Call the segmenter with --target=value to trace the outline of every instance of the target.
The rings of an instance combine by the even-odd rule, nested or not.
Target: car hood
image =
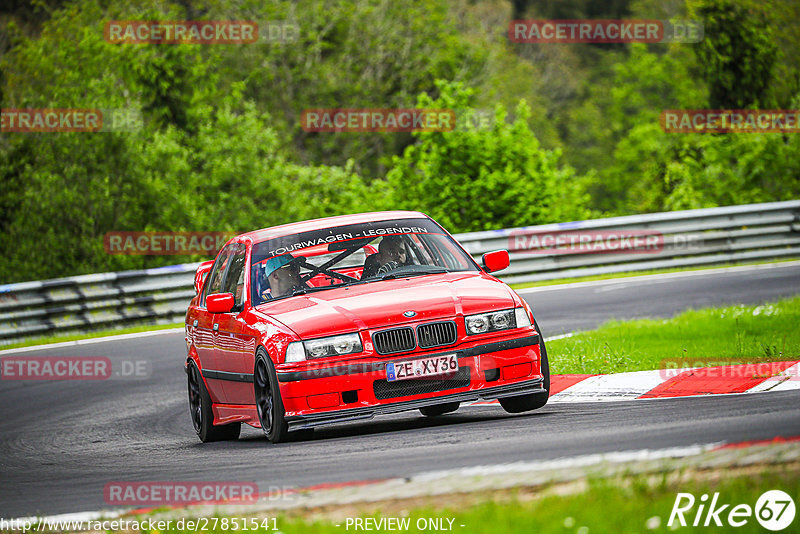
[[[442,319],[512,307],[516,306],[512,291],[504,283],[481,273],[447,273],[375,282],[343,288],[332,289],[263,304],[256,308],[259,312],[284,324],[304,339],[355,331],[385,327],[406,323]],[[402,314],[411,311],[417,314],[410,318]]]

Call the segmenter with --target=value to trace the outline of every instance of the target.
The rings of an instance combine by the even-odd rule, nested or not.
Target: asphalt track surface
[[[103,485],[117,481],[256,481],[263,492],[277,486],[302,487],[321,483],[401,477],[434,470],[542,459],[552,459],[597,453],[767,439],[800,435],[800,392],[793,392],[604,403],[556,404],[528,414],[508,415],[499,407],[472,407],[441,418],[428,419],[411,412],[317,430],[312,440],[276,445],[268,444],[260,430],[244,426],[239,442],[201,444],[195,436],[188,413],[186,380],[182,367],[185,351],[182,333],[170,333],[25,352],[26,355],[107,356],[113,360],[147,358],[152,364],[152,376],[144,380],[24,382],[0,380],[0,518],[104,509]],[[627,279],[521,293],[532,305],[545,336],[591,328],[611,318],[669,317],[685,309],[732,303],[759,303],[800,293],[800,264],[779,264],[775,267],[641,280]]]

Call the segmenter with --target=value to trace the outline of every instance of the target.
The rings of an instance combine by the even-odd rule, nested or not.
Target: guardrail
[[[27,282],[0,286],[0,345],[11,343],[19,339],[59,333],[67,334],[139,323],[156,324],[168,324],[178,321],[185,315],[189,301],[194,295],[194,273],[198,263],[141,270],[94,274],[42,281]]]
[[[800,257],[800,201],[779,202],[648,214],[461,234],[454,237],[476,258],[488,250],[507,249],[511,252],[511,266],[500,275],[506,283],[523,283],[577,276],[587,276],[645,270],[709,265],[791,257]],[[637,233],[644,238],[652,236],[659,242],[648,250],[644,245],[631,253],[624,253],[624,247],[611,248],[619,244],[621,236]],[[553,241],[556,236],[587,236],[590,240],[586,248],[555,247],[541,246]],[[600,253],[591,250],[593,236],[600,238]],[[530,248],[534,236],[540,247]]]
[[[454,236],[478,261],[484,252],[507,248],[511,254],[511,266],[500,275],[508,283],[534,282],[558,278],[666,268],[698,266],[800,256],[800,201],[781,202],[659,213],[460,234]],[[96,274],[0,286],[0,345],[31,337],[117,327],[136,323],[167,324],[181,320],[194,293],[193,282],[196,263],[142,270]]]

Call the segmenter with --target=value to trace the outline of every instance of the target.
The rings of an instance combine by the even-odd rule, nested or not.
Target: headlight
[[[523,307],[495,312],[465,316],[466,333],[471,335],[517,328],[526,327],[531,325],[530,320]]]
[[[305,350],[303,347],[303,342],[291,342],[287,348],[285,362],[288,363],[303,361],[306,359],[305,354]]]
[[[285,362],[289,363],[324,357],[357,353],[363,351],[363,349],[359,335],[356,333],[348,334],[317,339],[306,341],[293,342],[288,345],[287,349]]]
[[[515,317],[517,328],[521,328],[528,327],[532,326],[531,322],[530,317],[527,311],[524,307],[515,308]]]

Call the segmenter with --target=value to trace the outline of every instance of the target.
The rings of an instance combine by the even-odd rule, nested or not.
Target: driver
[[[383,238],[379,244],[378,253],[370,256],[366,259],[363,271],[362,278],[366,278],[376,276],[381,268],[386,266],[386,271],[397,268],[398,266],[405,265],[407,261],[407,252],[401,235],[390,235]]]
[[[269,294],[262,292],[262,298],[276,298],[291,295],[294,291],[305,287],[300,277],[300,263],[303,257],[295,258],[290,254],[283,255],[274,257],[267,260],[264,265],[264,273],[269,283]]]

